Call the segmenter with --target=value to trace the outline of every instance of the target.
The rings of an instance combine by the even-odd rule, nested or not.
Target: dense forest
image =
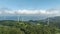
[[[1,20],[0,23],[0,34],[59,34],[60,32],[60,28],[55,25],[54,26],[55,22],[48,25],[45,23],[41,21],[31,21],[33,20],[27,21],[21,21],[17,22],[19,21],[9,20]]]

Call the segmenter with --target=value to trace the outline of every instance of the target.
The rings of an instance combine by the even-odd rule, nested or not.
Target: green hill
[[[54,26],[50,26],[48,25],[42,24],[38,22],[34,24],[29,22],[30,21],[26,22],[28,21],[21,21],[17,22],[19,21],[7,20],[3,20],[1,21],[0,22],[0,34],[55,34],[59,32],[60,32],[60,30],[58,30],[58,28]]]

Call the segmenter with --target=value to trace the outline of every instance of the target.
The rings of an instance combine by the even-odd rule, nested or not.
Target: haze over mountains
[[[17,20],[19,16],[20,21],[21,20],[25,20],[23,21],[28,20],[39,20],[47,18],[46,17],[46,16],[34,15],[18,15],[20,16],[16,15],[10,16],[11,15],[7,16],[3,15],[5,16],[0,16],[0,20]]]
[[[5,16],[7,15],[2,15],[1,17],[0,15],[0,20],[18,20],[18,18],[21,20],[25,21],[28,20],[43,20],[47,18],[48,18],[47,16],[35,15],[9,15]],[[55,17],[51,16],[53,17],[49,17],[51,20],[52,22],[52,20],[56,20],[59,21],[60,17],[60,16],[53,16]],[[57,19],[58,19],[59,20],[57,20]]]
[[[49,17],[53,17],[60,16],[59,12],[60,14],[60,10],[56,8],[57,9],[53,9],[43,10],[12,10],[8,8],[0,8],[0,20],[17,20],[18,16],[20,20],[38,20],[45,19]]]

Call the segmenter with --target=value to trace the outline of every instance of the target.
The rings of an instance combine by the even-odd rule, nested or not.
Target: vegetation
[[[53,27],[53,23],[52,25],[48,25],[40,21],[19,21],[21,22],[10,20],[4,20],[0,21],[0,34],[55,34],[60,32],[60,29],[58,27],[54,26]],[[34,23],[35,22],[37,23]]]

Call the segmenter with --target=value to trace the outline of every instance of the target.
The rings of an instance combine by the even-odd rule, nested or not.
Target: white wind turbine
[[[18,12],[16,10],[15,14],[17,15],[17,20],[19,24],[20,18],[20,16]]]
[[[47,25],[49,25],[50,20],[49,22],[49,17],[48,15],[48,19],[47,22],[48,20]]]
[[[45,13],[49,14],[47,16],[47,25],[51,24],[50,23],[50,19],[49,18],[51,14],[48,12]]]
[[[6,16],[5,13],[6,15],[5,11],[2,11],[3,15],[3,20],[6,20]]]
[[[43,10],[41,10],[40,13],[45,14],[47,14],[47,19],[48,17],[47,24],[48,26],[49,24],[49,22],[50,12]]]

